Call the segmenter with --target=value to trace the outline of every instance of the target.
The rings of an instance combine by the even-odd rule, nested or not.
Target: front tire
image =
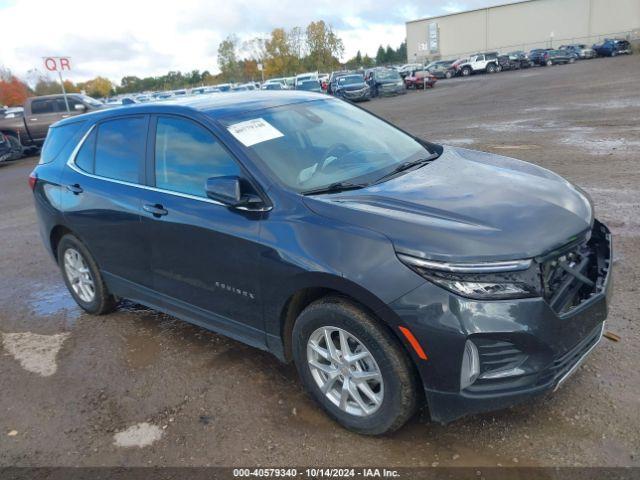
[[[99,315],[105,314],[114,310],[117,304],[117,300],[109,291],[95,261],[86,247],[78,238],[71,234],[63,235],[58,245],[57,252],[57,257],[64,281],[70,293],[78,305],[90,314]]]
[[[445,72],[445,75],[444,75],[446,79],[451,79],[453,75],[451,71],[449,71]]]
[[[464,67],[461,71],[462,76],[466,77],[471,75],[471,68],[469,67]]]
[[[328,297],[314,302],[301,313],[294,326],[292,342],[294,360],[304,387],[333,419],[348,429],[361,434],[378,435],[389,433],[401,427],[416,412],[418,401],[418,382],[409,358],[388,330],[357,305],[341,297]]]

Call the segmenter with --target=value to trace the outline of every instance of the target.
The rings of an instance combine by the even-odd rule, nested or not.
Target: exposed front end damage
[[[445,423],[469,414],[505,408],[555,389],[571,375],[599,342],[603,333],[611,287],[612,254],[611,235],[606,226],[595,219],[592,230],[571,243],[533,260],[531,267],[516,277],[506,272],[494,276],[505,280],[530,279],[532,274],[538,277],[539,292],[535,297],[489,301],[480,301],[445,292],[439,295],[435,284],[429,283],[393,303],[397,313],[411,322],[412,330],[429,356],[429,361],[416,362],[422,377],[432,419]],[[442,379],[460,378],[470,350],[478,369],[470,383]],[[425,304],[424,298],[438,299]]]

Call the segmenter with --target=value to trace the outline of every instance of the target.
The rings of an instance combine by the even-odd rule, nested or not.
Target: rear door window
[[[147,118],[143,116],[132,116],[102,122],[99,126],[96,141],[94,174],[104,177],[138,184],[140,168],[145,156],[147,127]]]
[[[234,159],[209,131],[191,120],[177,117],[159,117],[157,123],[155,145],[155,186],[163,189],[202,197],[206,197],[205,190],[206,180],[211,177],[220,176],[240,176],[241,171],[239,166]]]

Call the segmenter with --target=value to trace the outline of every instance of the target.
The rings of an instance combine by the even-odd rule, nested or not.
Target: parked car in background
[[[485,54],[476,54],[469,57],[466,62],[459,63],[456,67],[461,76],[468,76],[474,73],[482,73],[480,72],[493,73],[498,71],[497,53],[492,52]]]
[[[563,49],[575,54],[577,58],[582,59],[588,59],[595,58],[597,55],[595,49],[591,48],[584,44],[573,44],[561,46],[558,48]]]
[[[533,49],[529,52],[528,57],[532,63],[536,65],[540,65],[544,64],[544,61],[540,59],[543,57],[545,53],[551,50],[552,49],[545,48],[543,49]]]
[[[315,80],[319,85],[318,73],[316,72],[311,72],[309,73],[305,73],[296,75],[295,77],[294,84],[294,88],[298,90],[298,85],[300,82],[304,82],[310,80]]]
[[[262,85],[261,90],[286,90],[289,88],[283,83],[285,82],[269,82]]]
[[[7,137],[0,131],[0,162],[2,162],[14,159],[14,155],[12,145],[9,141]]]
[[[340,70],[342,71],[337,71],[331,72],[327,81],[327,88],[326,92],[329,94],[334,94],[335,89],[337,82],[338,77],[346,75],[352,73],[346,70]]]
[[[464,57],[462,58],[457,59],[451,64],[451,68],[455,71],[455,75],[461,75],[460,66],[467,63],[468,61],[468,57]]]
[[[407,89],[411,88],[416,89],[433,88],[438,79],[427,70],[417,70],[419,71],[412,72],[404,78],[405,85]]]
[[[607,56],[614,57],[621,54],[632,54],[631,44],[627,40],[619,39],[605,39],[604,43],[597,45],[593,45],[593,48],[598,56]]]
[[[498,55],[496,59],[498,65],[497,67],[497,71],[515,70],[520,68],[519,62],[512,61],[508,55]]]
[[[334,93],[335,96],[352,101],[365,101],[371,98],[370,86],[365,82],[363,74],[353,74],[347,74],[337,77]]]
[[[262,84],[261,89],[266,89],[265,86],[271,84],[278,84],[283,86],[287,88],[286,84],[286,80],[285,77],[275,77],[277,78],[272,78],[267,80]]]
[[[389,68],[389,69],[397,71],[400,75],[403,78],[413,71],[415,71],[424,67],[424,65],[420,63],[409,63],[395,68]]]
[[[576,55],[566,50],[546,50],[542,55],[538,57],[539,65],[544,66],[549,66],[559,64],[563,64],[574,63],[576,59]]]
[[[515,51],[507,53],[511,62],[518,64],[518,68],[522,69],[523,68],[529,68],[533,66],[533,62],[532,62],[524,51]]]
[[[312,79],[307,79],[297,80],[295,90],[300,90],[312,92],[323,93],[321,86],[318,80],[314,78],[310,78]]]
[[[0,117],[1,118],[13,118],[20,117],[24,116],[24,108],[22,107],[10,107],[3,109],[3,113]]]
[[[27,98],[23,107],[24,111],[23,115],[0,119],[0,130],[11,144],[13,157],[21,157],[26,148],[39,147],[44,143],[50,125],[62,119],[89,111],[104,108],[105,104],[85,95],[73,93],[67,95],[69,110],[67,110],[67,104],[63,95],[51,95]]]
[[[402,94],[406,93],[406,88],[403,79],[396,70],[384,68],[376,68],[368,70],[365,74],[365,79],[371,90],[371,96],[375,97],[383,95],[389,95]]]
[[[440,61],[435,61],[428,64],[425,69],[427,71],[432,75],[439,79],[448,79],[456,75],[456,71],[453,66],[454,62],[453,60],[442,60]]]

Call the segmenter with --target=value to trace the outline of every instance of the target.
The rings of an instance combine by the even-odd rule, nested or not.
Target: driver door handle
[[[142,209],[151,214],[155,217],[158,218],[162,216],[164,216],[168,214],[168,212],[162,205],[158,204],[144,204]]]

